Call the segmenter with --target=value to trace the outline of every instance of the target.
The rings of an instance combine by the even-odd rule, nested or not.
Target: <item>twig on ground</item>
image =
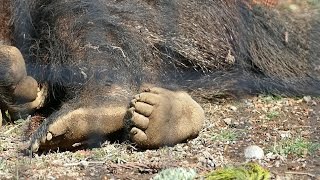
[[[7,135],[13,131],[13,130],[17,129],[20,125],[19,123],[18,125],[16,125],[3,133],[6,135]]]
[[[310,177],[314,178],[317,176],[315,175],[310,173],[304,172],[300,172],[288,171],[290,172],[285,172],[285,174],[301,175],[306,175]]]
[[[84,161],[79,161],[81,162],[73,163],[68,163],[63,165],[64,167],[77,166],[81,166],[86,167],[92,164],[105,164],[105,162],[103,161],[90,161],[92,162]]]
[[[4,132],[4,135],[8,135],[10,133],[14,130],[23,125],[30,121],[31,116],[29,115],[25,121],[16,125],[8,130]]]

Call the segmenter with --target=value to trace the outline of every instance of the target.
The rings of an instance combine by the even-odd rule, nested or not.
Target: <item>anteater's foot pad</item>
[[[185,92],[176,92],[161,88],[153,87],[155,88],[147,88],[141,93],[135,96],[131,103],[131,107],[129,110],[129,114],[131,114],[130,124],[129,128],[131,140],[137,144],[140,148],[156,148],[167,145],[173,145],[186,140],[197,136],[202,127],[203,122],[205,118],[203,109]]]

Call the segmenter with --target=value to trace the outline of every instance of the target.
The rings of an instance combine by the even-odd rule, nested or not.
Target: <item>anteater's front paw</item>
[[[42,106],[44,101],[46,97],[47,90],[45,86],[41,86],[41,90],[38,86],[37,81],[33,78],[27,75],[25,64],[24,60],[20,51],[16,48],[12,46],[0,45],[0,102],[2,111],[9,110],[10,115],[13,120],[21,118],[25,118],[36,109]]]
[[[81,131],[79,131],[79,129],[77,125],[82,122],[75,122],[77,121],[70,122],[70,120],[65,118],[59,118],[53,121],[49,119],[50,120],[45,120],[33,135],[32,134],[30,147],[32,151],[33,152],[37,152],[39,149],[44,150],[60,148],[68,148],[72,147],[73,144],[81,141]]]

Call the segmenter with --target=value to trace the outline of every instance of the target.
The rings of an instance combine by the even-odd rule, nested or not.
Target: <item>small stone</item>
[[[272,137],[270,133],[267,133],[265,134],[268,139],[270,139]]]
[[[252,145],[245,148],[244,153],[244,157],[245,155],[246,160],[259,160],[264,158],[264,153],[263,149],[256,145]]]
[[[231,109],[229,110],[236,111],[237,111],[237,107],[233,106],[228,107]]]
[[[207,166],[214,167],[216,166],[216,162],[215,164],[214,160],[208,160],[207,164],[209,165]]]
[[[274,160],[278,157],[276,155],[271,152],[270,152],[265,155],[266,159],[273,160]]]
[[[312,100],[311,96],[304,96],[303,99],[303,101],[307,103],[311,101]]]
[[[232,118],[226,118],[222,120],[228,125],[232,125],[233,124],[232,121],[233,121]]]
[[[312,101],[312,106],[316,106],[317,104],[317,102],[316,101]]]
[[[298,104],[299,104],[303,102],[305,100],[302,99],[300,99],[295,102]]]
[[[299,11],[300,9],[298,5],[294,4],[290,4],[289,6],[289,10],[293,12]]]
[[[206,158],[202,156],[198,158],[198,161],[202,163],[206,163]]]
[[[90,164],[86,161],[80,161],[81,168],[82,166],[85,170],[89,165]]]
[[[211,156],[211,155],[208,151],[204,151],[203,154],[204,157],[206,158],[210,158]]]
[[[279,131],[280,137],[283,139],[287,138],[291,138],[291,134],[290,131]]]
[[[300,135],[301,133],[301,136],[305,137],[310,135],[311,134],[310,131],[306,130],[307,131],[301,131]]]
[[[254,105],[251,101],[247,100],[244,100],[244,104],[248,107],[254,107]]]
[[[63,161],[61,160],[53,160],[52,163],[54,165],[59,166],[63,165]]]
[[[235,126],[239,126],[240,123],[235,121],[236,122],[233,122],[234,127]]]
[[[49,176],[48,174],[47,179],[53,180],[57,179],[56,178],[50,175]]]

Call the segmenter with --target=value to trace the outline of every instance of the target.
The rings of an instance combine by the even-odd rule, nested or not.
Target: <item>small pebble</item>
[[[259,160],[264,158],[264,153],[263,149],[256,145],[252,145],[245,148],[244,153],[244,157],[245,155],[246,160]]]
[[[53,160],[52,163],[53,165],[62,166],[63,165],[63,161],[61,160]]]
[[[231,109],[229,110],[236,111],[237,111],[237,107],[233,106],[228,107]]]
[[[86,161],[80,161],[81,168],[82,166],[85,170],[89,165],[90,164]]]
[[[224,122],[228,125],[232,125],[232,118],[227,118],[223,119]]]
[[[200,157],[198,157],[198,161],[202,163],[205,163],[206,162],[206,158],[202,156]]]
[[[298,5],[294,4],[290,4],[289,6],[289,10],[293,12],[299,11],[300,9]]]
[[[311,96],[304,96],[303,99],[303,101],[307,103],[311,101],[312,100]]]
[[[279,131],[280,137],[283,139],[287,138],[291,138],[291,134],[290,131]]]

